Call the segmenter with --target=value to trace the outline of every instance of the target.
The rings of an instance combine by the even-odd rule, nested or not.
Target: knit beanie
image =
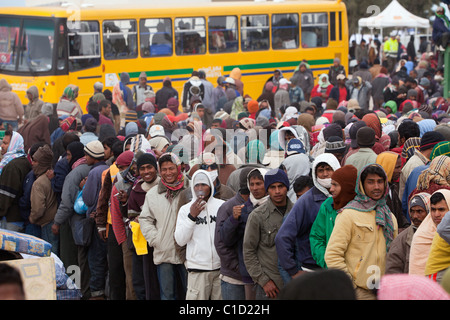
[[[361,128],[357,131],[356,137],[357,145],[362,148],[366,147],[367,148],[372,148],[376,141],[375,138],[375,131],[371,128],[366,126]]]
[[[85,127],[85,131],[90,132],[95,132],[97,128],[98,123],[96,119],[92,117],[87,119],[84,125]]]
[[[125,123],[134,122],[138,120],[136,111],[132,110],[130,110],[126,112],[125,117]]]
[[[335,136],[331,136],[327,141],[326,139],[325,152],[328,153],[333,153],[331,154],[339,153],[337,154],[345,152],[346,148],[346,146],[344,142],[341,137]]]
[[[364,121],[360,120],[353,123],[349,130],[349,134],[351,141],[351,146],[353,149],[357,149],[358,148],[357,139],[357,133],[360,128],[364,127],[368,126],[367,125]]]
[[[431,119],[424,119],[417,122],[418,126],[419,124],[420,132],[420,137],[422,137],[425,133],[429,131],[433,131],[436,126],[436,124],[435,120]]]
[[[427,206],[423,200],[423,198],[419,195],[414,195],[409,201],[409,208],[411,208],[415,206],[419,206],[423,208],[426,211],[430,210],[427,207]]]
[[[325,128],[323,130],[323,134],[325,141],[329,139],[332,136],[337,136],[343,138],[344,136],[343,130],[341,126],[340,125],[336,123],[332,123]]]
[[[385,103],[384,108],[385,108],[389,107],[394,115],[397,111],[397,104],[394,100],[390,100]]]
[[[286,146],[286,153],[285,157],[295,154],[305,154],[306,152],[303,144],[300,139],[294,138],[293,138],[289,140]]]
[[[421,142],[419,150],[422,151],[428,150],[428,149],[432,148],[438,143],[445,140],[444,136],[440,133],[436,131],[429,131],[424,134],[421,139]]]
[[[443,155],[450,156],[450,141],[444,141],[437,143],[433,148],[433,149],[430,155],[430,160],[432,160],[437,157]]]
[[[53,153],[51,149],[48,145],[44,145],[44,146],[39,147],[37,151],[34,153],[32,158],[39,163],[39,167],[46,169],[44,172],[47,170],[51,168],[53,159]]]
[[[95,140],[90,142],[84,147],[84,149],[85,153],[90,156],[96,159],[100,159],[104,157],[104,148],[102,144],[99,140]]]
[[[355,189],[358,172],[357,168],[352,165],[346,165],[333,172],[331,179],[339,183],[341,187],[341,191],[337,197],[333,199],[333,208],[336,210],[343,208],[347,203],[353,199],[356,195]]]
[[[289,189],[290,183],[289,185],[289,180],[285,171],[278,168],[275,168],[270,170],[265,174],[264,178],[264,182],[265,190],[267,191],[270,185],[278,182],[282,183]]]
[[[117,158],[115,162],[116,165],[119,166],[129,166],[132,162],[134,157],[134,153],[132,151],[128,150],[123,152],[117,157]]]
[[[250,114],[252,114],[256,113],[259,109],[259,103],[255,100],[250,100],[247,105],[247,108]]]

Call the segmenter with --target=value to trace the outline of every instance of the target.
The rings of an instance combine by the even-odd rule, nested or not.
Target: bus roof
[[[111,16],[119,17],[123,15],[129,17],[131,12],[136,15],[135,9],[143,13],[148,10],[158,10],[158,13],[168,15],[179,14],[194,14],[199,11],[210,10],[214,8],[229,9],[235,11],[236,7],[240,7],[253,8],[258,11],[264,12],[269,5],[272,10],[276,6],[286,8],[295,9],[300,4],[304,10],[309,10],[325,4],[328,9],[332,6],[340,7],[345,5],[338,0],[322,0],[318,1],[304,0],[288,0],[277,2],[239,1],[218,1],[194,3],[190,3],[186,7],[186,1],[181,1],[163,3],[164,1],[154,4],[139,3],[135,4],[131,3],[124,5],[119,4],[113,7],[104,5],[81,6],[79,14],[82,19],[99,19],[99,9],[104,17]],[[78,7],[60,6],[35,6],[31,7],[8,7],[2,8],[2,14],[7,15],[53,17],[63,18],[72,16],[77,14],[75,11]],[[225,13],[217,10],[217,16]]]

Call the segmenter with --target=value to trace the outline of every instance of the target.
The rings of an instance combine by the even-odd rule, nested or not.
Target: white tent
[[[365,27],[371,29],[380,29],[381,37],[383,34],[383,28],[414,28],[417,35],[417,28],[424,28],[428,29],[430,26],[430,22],[428,19],[419,17],[414,15],[405,9],[397,0],[393,0],[383,11],[376,15],[367,18],[363,18],[359,20],[358,24],[360,30]]]

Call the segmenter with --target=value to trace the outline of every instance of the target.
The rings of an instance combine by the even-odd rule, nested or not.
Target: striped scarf
[[[0,163],[0,176],[2,172],[4,167],[11,161],[17,158],[26,156],[24,149],[24,140],[22,136],[18,133],[14,131],[13,131],[9,145],[7,151],[4,155]]]
[[[450,158],[445,155],[440,155],[432,160],[428,169],[424,170],[419,176],[417,182],[417,190],[425,190],[429,188],[431,183],[435,183],[441,185],[449,186],[450,176]]]
[[[178,174],[177,178],[175,182],[170,184],[165,181],[164,180],[161,175],[161,183],[167,188],[166,197],[167,199],[172,200],[177,191],[181,189],[184,185],[184,180],[185,178],[181,168],[182,163],[181,161],[176,154],[172,153],[166,153],[160,156],[162,157],[168,154],[171,156],[172,162],[173,163],[177,166]]]
[[[381,165],[377,164],[369,164],[362,169],[359,174],[357,179],[356,184],[355,190],[356,194],[355,198],[346,205],[343,209],[352,209],[363,212],[369,212],[375,210],[376,214],[375,215],[376,224],[383,228],[383,233],[385,238],[386,244],[386,251],[388,251],[391,243],[394,239],[394,226],[390,210],[386,202],[386,196],[389,191],[387,177],[385,174],[385,195],[380,199],[376,201],[366,195],[365,195],[363,186],[361,180],[361,175],[368,167],[373,166],[377,166],[384,170]]]

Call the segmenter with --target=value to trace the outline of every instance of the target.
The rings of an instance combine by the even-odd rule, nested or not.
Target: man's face
[[[275,79],[278,79],[280,76],[280,72],[279,71],[275,71],[274,74]]]
[[[203,195],[203,199],[206,200],[209,198],[211,190],[210,186],[206,184],[200,183],[199,183],[194,186],[194,191],[196,195],[202,194]]]
[[[200,118],[203,118],[205,112],[204,108],[199,108],[198,107],[197,112]]]
[[[398,157],[397,158],[396,165],[394,169],[394,171],[392,177],[392,182],[393,182],[397,181],[400,177],[401,172],[402,168],[402,161],[400,156]]]
[[[87,165],[93,165],[95,162],[95,158],[94,158],[87,154],[85,154],[85,157]]]
[[[333,198],[334,199],[340,194],[341,190],[341,186],[337,181],[333,180],[331,182],[331,186],[329,191],[331,195]]]
[[[7,151],[11,140],[11,136],[7,135],[5,135],[2,142],[1,149],[1,154],[4,155]]]
[[[324,164],[325,165],[321,165],[316,168],[316,176],[317,178],[324,179],[331,178],[331,176],[334,171],[330,165]]]
[[[384,178],[376,174],[371,173],[369,174],[368,174],[363,184],[364,190],[366,195],[372,199],[376,201],[380,200],[384,195],[385,191],[385,182]]]
[[[108,117],[111,113],[111,104],[106,105],[108,106],[102,108],[102,114]]]
[[[286,131],[285,134],[285,141],[288,141],[295,137],[293,133],[289,131]]]
[[[272,183],[268,188],[268,193],[270,197],[271,200],[275,206],[278,206],[285,205],[286,201],[287,192],[288,190],[286,186],[282,183],[278,182],[274,183]]]
[[[156,177],[157,173],[155,167],[150,164],[143,164],[139,169],[139,176],[145,181],[143,182],[149,183],[153,182]]]
[[[419,206],[414,206],[412,207],[411,207],[409,212],[411,220],[411,221],[415,227],[421,226],[420,225],[427,215],[427,212],[423,207]]]
[[[32,169],[36,169],[37,168],[39,164],[38,161],[37,161],[33,159],[32,158],[31,164],[32,162]]]
[[[109,159],[112,155],[112,151],[110,147],[107,145],[105,144],[103,145],[104,149],[104,157],[105,159]]]
[[[145,86],[147,81],[147,79],[143,77],[139,78],[139,85],[141,86]]]
[[[161,177],[166,183],[171,184],[175,182],[176,181],[178,172],[176,164],[173,163],[169,161],[164,161],[161,165],[160,171]]]
[[[264,181],[256,177],[251,177],[249,181],[249,189],[250,191],[256,199],[259,199],[265,196],[266,194],[265,188],[264,185]]]
[[[217,128],[221,127],[220,126],[218,122],[213,122],[211,126],[211,129]]]
[[[306,187],[301,190],[302,191],[296,192],[297,199],[298,199],[310,189],[310,187]]]
[[[437,226],[441,221],[442,219],[449,210],[448,205],[447,207],[447,203],[444,199],[439,202],[433,205],[432,203],[431,206],[431,211],[430,213],[433,221]]]

